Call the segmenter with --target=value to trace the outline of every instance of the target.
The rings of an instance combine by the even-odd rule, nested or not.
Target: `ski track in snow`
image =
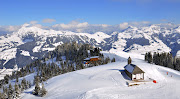
[[[46,88],[48,92],[46,96],[42,98],[49,99],[161,99],[159,98],[168,99],[180,99],[179,93],[180,91],[180,72],[164,67],[159,66],[151,64],[149,64],[142,60],[143,55],[136,55],[123,52],[117,52],[111,53],[107,52],[103,52],[105,57],[107,57],[107,56],[111,58],[116,57],[116,61],[115,63],[111,63],[104,65],[88,68],[85,69],[72,72],[57,76],[50,79],[44,83]],[[127,79],[124,79],[122,70],[123,71],[124,67],[127,63],[126,60],[130,55],[133,61],[131,63],[135,64],[145,71],[145,80],[149,80],[149,78],[154,79],[158,82],[156,84],[151,81],[140,85],[128,87],[126,83]],[[32,92],[34,87],[31,88],[26,90],[21,94],[21,98],[26,99],[32,99],[41,98],[33,95],[30,93]],[[30,76],[29,76],[27,77],[34,78]],[[165,73],[168,72],[168,75]]]

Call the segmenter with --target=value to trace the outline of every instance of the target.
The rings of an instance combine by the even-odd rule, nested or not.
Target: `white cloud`
[[[57,28],[66,29],[70,29],[81,28],[85,28],[89,26],[88,22],[85,22],[81,23],[77,21],[71,21],[70,23],[66,24],[62,23],[64,24],[57,24],[52,26],[52,27]]]
[[[71,23],[66,24],[62,23],[63,24],[56,24],[52,26],[53,29],[58,30],[63,30],[67,31],[65,30],[76,32],[85,32],[89,33],[102,32],[109,33],[109,34],[115,31],[119,32],[129,27],[130,25],[135,26],[140,26],[149,25],[150,23],[149,21],[133,22],[126,22],[116,25],[100,24],[90,24],[87,22],[82,22],[82,23],[78,21],[72,20],[74,21],[69,22]]]
[[[45,23],[52,23],[56,21],[55,19],[51,19],[47,18],[48,19],[43,19],[42,22]]]
[[[80,33],[81,32],[83,32],[83,29],[76,29],[76,31]]]
[[[40,24],[34,24],[33,26],[40,28],[42,28],[44,27]]]
[[[125,23],[119,24],[119,28],[122,30],[128,28],[129,24],[127,22],[123,22]]]
[[[83,22],[85,23],[81,23],[77,24],[78,29],[79,28],[86,27],[88,26],[88,22]]]
[[[8,26],[6,29],[6,30],[11,32],[14,31],[18,30],[19,28],[19,26]]]
[[[62,24],[57,24],[50,26],[44,26],[40,24],[36,24],[39,22],[35,21],[31,21],[29,25],[29,26],[33,26],[44,29],[51,29],[63,31],[68,31],[84,33],[88,33],[103,32],[109,34],[110,34],[116,31],[116,32],[120,32],[125,29],[129,27],[129,26],[140,27],[147,26],[151,25],[151,22],[147,21],[131,22],[126,22],[119,24],[115,25],[101,24],[90,24],[87,22],[71,21],[71,22],[67,24],[61,23]],[[22,26],[0,26],[0,33],[13,33],[11,32],[16,31]],[[178,26],[171,23],[164,23],[160,25],[162,26],[171,28],[174,27]]]
[[[167,23],[163,23],[159,24],[159,26],[164,27],[168,29],[173,28],[175,28],[179,26],[178,24],[174,24],[174,23],[169,22]]]
[[[62,30],[66,31],[66,30],[68,31],[79,32],[83,33],[81,32],[92,33],[99,32],[99,31],[107,33],[112,33],[114,31],[120,31],[120,27],[119,29],[117,25],[112,26],[114,25],[100,24],[90,24],[87,22],[80,22],[76,20],[74,20],[69,23],[67,24],[62,23],[64,24],[56,24],[52,26],[53,29],[58,30]]]
[[[31,23],[33,25],[38,23],[38,21],[30,21],[30,25]]]
[[[11,32],[18,31],[18,29],[22,26],[0,26],[0,34],[13,33]]]
[[[134,22],[129,22],[129,26],[130,25],[138,27],[147,26],[151,24],[151,22],[147,21],[142,21],[136,22],[138,21]]]
[[[90,24],[87,22],[80,22],[76,20],[74,20],[67,24],[61,23],[62,24],[57,24],[50,26],[44,26],[40,24],[38,24],[38,21],[32,20],[34,21],[30,21],[28,25],[31,26],[32,26],[44,29],[51,29],[63,31],[68,31],[84,33],[89,33],[102,32],[110,34],[116,31],[116,32],[120,32],[125,29],[129,27],[130,26],[140,27],[141,26],[146,26],[150,24],[150,22],[148,21],[132,22],[126,22],[119,24],[115,25],[101,24]],[[17,30],[22,27],[20,26],[0,26],[0,33],[12,33],[13,31],[17,31]],[[50,21],[49,19],[45,21],[48,22],[52,22],[52,20]]]
[[[45,27],[40,24],[36,24],[39,22],[34,20],[29,22],[31,24],[24,24],[24,25],[37,27],[40,28],[41,28]]]
[[[106,28],[107,27],[111,25],[103,24],[102,23],[102,27]]]

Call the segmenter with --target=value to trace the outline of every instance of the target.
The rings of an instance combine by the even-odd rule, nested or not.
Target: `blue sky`
[[[111,24],[109,25],[119,24],[125,22],[133,22],[148,21],[152,23],[156,23],[171,22],[178,24],[180,24],[180,0],[1,0],[0,3],[0,25],[19,25],[32,21],[38,21],[39,24],[48,25],[63,23],[67,24],[73,20],[77,20],[83,22],[87,22],[90,24]],[[43,22],[44,19],[51,19],[55,21],[49,22]]]

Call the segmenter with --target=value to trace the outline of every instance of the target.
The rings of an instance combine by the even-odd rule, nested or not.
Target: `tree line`
[[[154,52],[153,54],[150,52],[149,52],[145,54],[145,61],[147,61],[149,63],[154,63],[154,64],[163,66],[174,69],[180,71],[180,58],[176,57],[173,57],[171,53],[165,53],[167,52],[160,53]]]

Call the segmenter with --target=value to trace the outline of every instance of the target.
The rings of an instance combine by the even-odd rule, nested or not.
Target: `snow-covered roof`
[[[93,57],[89,57],[84,59],[85,61],[88,60],[92,59],[93,58],[99,58],[99,56],[91,56]]]
[[[131,64],[129,64],[124,67],[129,73],[133,74],[144,73],[144,71],[142,71],[137,65]]]
[[[83,60],[90,60],[90,58],[86,58]]]
[[[125,68],[128,72],[132,73],[134,69],[134,68],[135,67],[130,64],[129,64],[125,66]]]
[[[89,57],[92,58],[99,58],[99,56],[91,56],[93,57]]]

